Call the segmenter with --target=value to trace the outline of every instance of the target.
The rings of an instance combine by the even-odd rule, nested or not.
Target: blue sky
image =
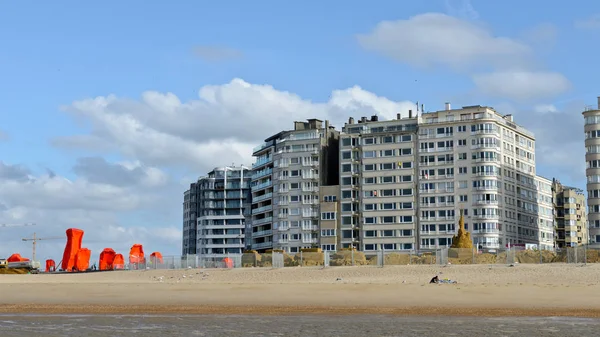
[[[207,85],[222,86],[237,77],[253,85],[271,85],[278,91],[287,91],[313,102],[328,102],[334,90],[344,90],[356,85],[364,90],[394,101],[420,101],[433,110],[442,108],[445,101],[452,101],[455,106],[477,104],[494,106],[516,114],[516,122],[549,133],[537,142],[545,141],[546,152],[538,151],[538,173],[584,188],[583,130],[576,127],[583,121],[579,112],[585,104],[594,104],[600,92],[595,75],[600,38],[600,3],[590,1],[550,5],[545,1],[383,1],[347,1],[304,1],[293,4],[279,1],[222,1],[218,2],[182,1],[171,3],[160,1],[47,2],[1,2],[0,10],[0,130],[8,135],[8,140],[0,142],[0,160],[9,165],[24,165],[37,176],[46,174],[46,169],[71,180],[88,179],[90,172],[77,174],[73,168],[81,157],[103,157],[108,163],[137,162],[139,166],[159,168],[167,178],[162,196],[155,189],[162,208],[150,203],[124,210],[107,210],[100,216],[103,222],[114,215],[114,226],[180,227],[181,194],[185,188],[180,181],[201,175],[216,164],[192,165],[154,153],[143,153],[112,134],[111,145],[101,151],[83,146],[56,146],[55,138],[94,133],[98,121],[83,113],[66,113],[60,108],[85,99],[114,94],[120,98],[139,101],[143,91],[172,92],[182,101],[198,100],[199,89]],[[457,70],[442,63],[420,66],[402,61],[402,56],[391,57],[381,50],[370,50],[359,43],[356,35],[372,33],[381,21],[406,20],[427,13],[441,13],[485,30],[493,37],[506,37],[532,47],[535,69],[562,74],[569,82],[568,88],[556,90],[542,99],[519,100],[478,90],[472,78],[475,72],[494,71],[496,66],[487,64],[476,71]],[[560,129],[562,119],[570,119],[574,139],[562,141],[553,137],[551,129],[543,129],[542,120]],[[5,208],[33,207],[30,203],[6,196]],[[180,248],[149,237],[166,253],[177,254]],[[217,61],[204,59],[198,49],[218,51],[223,58]],[[533,110],[553,105],[551,114],[534,115]],[[0,223],[14,221],[14,213],[1,214]],[[47,228],[52,233],[65,226],[57,223]],[[559,145],[564,150],[559,156],[549,151]],[[207,140],[197,136],[191,144],[206,144]],[[257,118],[264,117],[258,107],[250,113]],[[48,218],[62,219],[53,208]],[[261,138],[257,136],[247,142],[256,144]],[[429,48],[428,54],[441,53],[435,48]],[[407,54],[415,46],[406,44]],[[458,49],[463,41],[454,41]],[[42,212],[32,217],[46,217]]]

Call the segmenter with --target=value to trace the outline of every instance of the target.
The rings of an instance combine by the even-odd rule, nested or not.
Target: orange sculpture
[[[91,252],[88,248],[82,248],[80,249],[79,249],[75,257],[75,266],[78,271],[86,271],[89,267]]]
[[[31,261],[27,258],[25,258],[20,255],[21,254],[16,253],[14,254],[12,254],[7,260],[7,262],[24,262]]]
[[[63,256],[61,267],[64,271],[71,271],[75,263],[75,257],[80,248],[81,248],[84,231],[79,229],[71,228],[66,230],[67,241]]]
[[[46,261],[46,265],[45,272],[54,272],[56,268],[55,260],[49,259],[47,260]]]
[[[161,253],[159,252],[153,252],[150,256],[150,261],[155,264],[158,263],[162,264],[163,263],[163,257]]]
[[[145,263],[145,259],[144,255],[143,246],[140,244],[134,244],[131,248],[129,256],[129,260],[130,264],[141,264]]]
[[[99,270],[111,270],[113,269],[113,265],[116,254],[116,252],[111,248],[106,248],[100,253],[99,262]]]
[[[113,269],[116,270],[121,270],[125,268],[125,263],[124,258],[122,254],[116,254],[113,261]]]

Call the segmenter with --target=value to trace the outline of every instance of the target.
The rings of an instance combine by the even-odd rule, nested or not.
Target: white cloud
[[[216,166],[228,165],[232,163],[249,165],[252,161],[251,154],[252,148],[274,133],[294,127],[291,121],[312,118],[328,119],[339,128],[348,116],[378,114],[382,119],[394,118],[398,112],[406,115],[408,110],[414,108],[414,102],[395,102],[366,91],[357,86],[342,90],[334,90],[328,102],[319,103],[306,100],[295,94],[277,90],[271,86],[251,84],[237,78],[224,85],[206,85],[199,90],[199,99],[183,103],[173,93],[144,92],[139,102],[114,96],[99,97],[75,102],[64,109],[74,116],[89,122],[92,127],[90,137],[129,158],[133,158],[155,166],[185,166],[200,175]],[[84,148],[90,143],[79,143],[82,134],[73,139],[62,137],[58,145],[71,147],[80,146]],[[98,148],[93,145],[90,151]]]
[[[19,241],[22,237],[29,236],[34,232],[40,237],[64,237],[65,229],[73,227],[83,229],[86,233],[85,245],[96,254],[104,247],[117,246],[123,254],[134,243],[146,244],[172,254],[178,254],[180,250],[179,240],[173,240],[179,223],[168,223],[169,219],[179,219],[181,200],[177,199],[182,193],[177,183],[171,184],[166,174],[157,168],[144,166],[137,162],[109,163],[102,159],[94,158],[81,158],[74,167],[77,177],[70,179],[49,173],[35,175],[26,167],[0,162],[0,223],[16,224],[37,223],[35,227],[0,228],[0,257],[5,257],[15,252],[19,252],[26,257],[31,255],[30,245]],[[40,242],[38,259],[49,257],[60,260],[65,241],[57,240]],[[128,228],[127,237],[118,231],[119,227]],[[128,219],[135,219],[136,222],[128,223]],[[144,214],[151,214],[146,220]]]
[[[476,66],[493,66],[521,65],[525,64],[532,58],[532,51],[530,47],[511,38],[494,36],[491,32],[482,26],[440,13],[427,13],[414,16],[406,20],[388,21],[380,22],[371,33],[358,36],[358,41],[363,48],[380,53],[399,61],[418,66],[434,66],[439,65],[462,69],[472,68]]]
[[[479,14],[474,8],[470,0],[445,0],[444,4],[449,15],[469,20],[475,20],[479,18]]]
[[[595,14],[585,19],[582,19],[576,20],[574,24],[576,28],[581,29],[600,29],[600,14]]]
[[[515,100],[533,100],[551,97],[561,94],[570,89],[571,85],[568,79],[561,74],[554,72],[532,71],[520,71],[503,71],[481,74],[477,74],[473,76],[473,81],[482,92],[487,95]]]
[[[533,100],[550,97],[561,93],[570,88],[570,83],[563,75],[539,68],[541,63],[535,57],[533,46],[540,47],[552,46],[557,34],[556,27],[550,24],[540,24],[523,33],[521,39],[498,36],[482,24],[468,21],[477,17],[476,13],[468,1],[463,1],[459,4],[447,2],[446,7],[455,17],[438,13],[427,13],[396,21],[383,21],[376,25],[372,32],[357,37],[359,43],[364,49],[379,53],[400,62],[415,66],[429,67],[436,66],[445,66],[471,76],[478,90],[490,96],[514,100]]]

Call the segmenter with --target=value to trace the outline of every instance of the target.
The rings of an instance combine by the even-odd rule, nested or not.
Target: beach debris
[[[337,278],[336,281],[342,281],[342,278]]]

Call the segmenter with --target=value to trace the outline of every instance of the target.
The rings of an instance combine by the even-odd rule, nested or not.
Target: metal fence
[[[364,266],[382,267],[396,265],[443,265],[450,264],[459,265],[482,264],[513,264],[586,263],[600,263],[600,249],[583,246],[558,249],[554,251],[525,249],[516,246],[509,249],[459,249],[447,248],[424,251],[379,251],[367,252],[346,250],[335,252],[302,252],[293,254],[276,252],[264,253],[233,254],[219,257],[209,257],[198,255],[176,256],[166,256],[161,260],[150,260],[142,264],[129,264],[124,267],[128,270],[210,268],[259,268],[314,267]]]

